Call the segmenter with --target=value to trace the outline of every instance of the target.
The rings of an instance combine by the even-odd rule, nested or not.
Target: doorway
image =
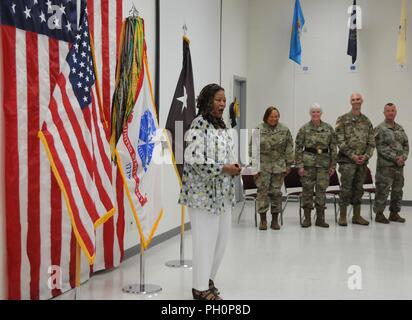
[[[237,141],[235,141],[237,148],[238,161],[242,166],[246,165],[247,154],[248,146],[248,137],[245,133],[246,125],[246,100],[247,82],[246,78],[234,76],[233,99],[238,101],[240,113],[239,111],[239,116],[236,120],[237,124],[234,128],[237,133]],[[240,179],[236,179],[235,188],[236,201],[238,202],[243,200],[243,193],[241,189]]]

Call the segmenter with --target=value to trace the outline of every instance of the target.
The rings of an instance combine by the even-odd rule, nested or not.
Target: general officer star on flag
[[[192,64],[189,44],[190,44],[189,38],[185,37],[183,39],[183,64],[168,116],[166,124],[166,129],[171,133],[173,153],[177,169],[181,178],[183,172],[183,168],[185,144],[183,140],[184,134],[190,127],[191,123],[195,117],[196,113],[194,86]]]

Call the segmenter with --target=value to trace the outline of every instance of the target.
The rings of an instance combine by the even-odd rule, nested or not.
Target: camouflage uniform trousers
[[[305,173],[303,177],[301,177],[302,189],[302,200],[301,204],[302,208],[309,209],[313,209],[313,203],[314,187],[315,189],[315,204],[316,210],[320,210],[325,209],[326,195],[326,190],[329,185],[329,173],[327,168],[305,167]]]
[[[271,173],[262,171],[257,175],[255,177],[255,181],[257,188],[257,205],[258,213],[262,214],[267,212],[269,208],[269,200],[270,198],[271,213],[280,213],[282,209],[282,194],[281,189],[284,181],[285,173]]]
[[[391,193],[390,212],[399,213],[401,209],[401,203],[403,195],[404,177],[404,169],[400,167],[378,167],[375,177],[376,185],[376,192],[374,204],[374,213],[381,212],[385,211],[386,203],[388,198],[389,192]]]
[[[358,165],[350,163],[340,163],[339,166],[339,171],[341,179],[341,185],[339,199],[339,205],[347,207],[351,204],[354,205],[360,205],[364,192],[363,185],[366,177],[367,171],[367,165]]]

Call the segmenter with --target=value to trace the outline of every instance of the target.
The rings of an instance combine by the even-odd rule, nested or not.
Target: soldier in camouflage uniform
[[[315,187],[316,226],[327,228],[330,226],[325,222],[325,212],[326,190],[329,185],[329,177],[335,173],[337,156],[337,146],[335,132],[331,125],[321,121],[322,110],[318,104],[314,104],[310,110],[311,121],[304,125],[298,132],[295,143],[295,162],[303,186],[302,199],[302,207],[304,210],[304,220],[301,227],[307,228],[311,226],[311,212],[313,208],[313,196]]]
[[[353,213],[352,224],[369,225],[369,222],[364,219],[361,215],[361,200],[364,192],[363,187],[367,171],[367,166],[368,160],[372,157],[375,146],[374,133],[372,124],[368,118],[360,112],[363,101],[362,95],[355,93],[351,97],[352,111],[338,118],[336,125],[336,132],[339,151],[338,155],[339,171],[341,178],[341,188],[339,200],[340,210],[340,215],[338,223],[341,226],[347,226],[347,208],[351,203],[353,206]]]
[[[401,203],[403,194],[404,178],[404,168],[409,152],[409,147],[408,138],[403,128],[395,122],[397,112],[395,104],[389,103],[384,108],[385,121],[375,128],[375,139],[378,156],[376,174],[375,178],[376,184],[376,193],[374,207],[374,211],[376,214],[375,222],[388,224],[389,221],[405,223],[405,219],[399,216],[401,208]],[[391,192],[390,213],[389,220],[384,216],[384,212],[389,192]]]
[[[292,136],[288,128],[279,122],[280,114],[277,108],[273,107],[269,107],[264,114],[263,123],[258,126],[252,136],[249,147],[249,154],[253,159],[252,153],[252,149],[258,148],[257,155],[260,158],[257,162],[254,158],[253,163],[259,162],[259,171],[255,178],[255,182],[258,188],[257,193],[257,206],[260,217],[260,230],[267,230],[267,225],[266,215],[269,208],[269,199],[270,197],[271,215],[272,213],[271,229],[277,230],[281,229],[278,223],[279,214],[282,208],[282,195],[281,188],[283,184],[285,175],[289,172],[293,162],[293,141]],[[252,148],[252,142],[255,144]]]

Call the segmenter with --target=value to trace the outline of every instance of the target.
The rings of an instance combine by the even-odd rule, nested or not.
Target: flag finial
[[[139,16],[139,12],[136,8],[134,4],[134,2],[132,2],[132,6],[130,10],[129,11],[129,16],[133,17],[134,18],[140,17]]]

